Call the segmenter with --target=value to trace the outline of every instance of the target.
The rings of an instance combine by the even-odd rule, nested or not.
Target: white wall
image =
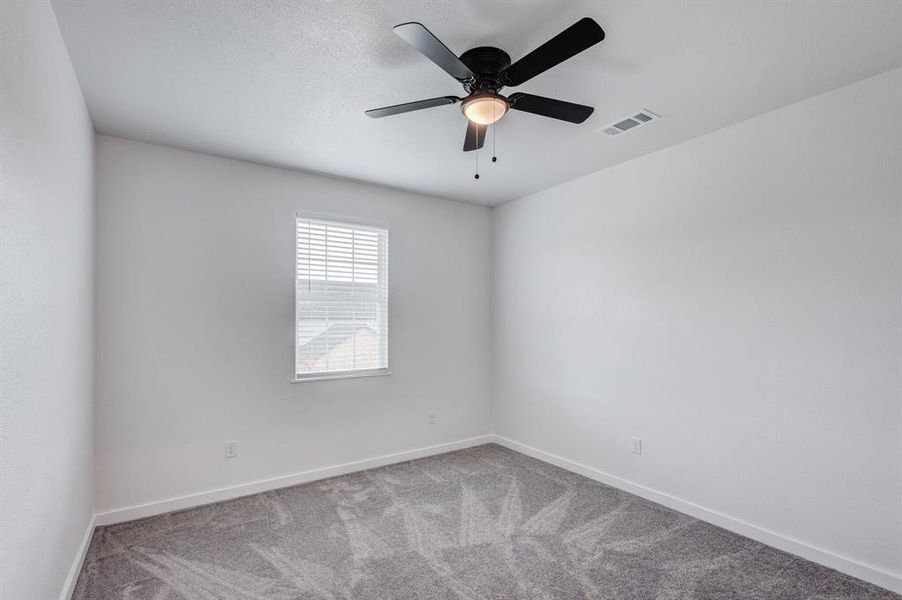
[[[890,573],[902,576],[902,167],[902,70],[896,70],[504,205],[495,211],[494,290],[496,368],[495,429],[499,435],[697,504]],[[631,454],[631,437],[644,439],[644,455]]]
[[[97,148],[97,360],[97,510],[101,512],[481,435],[489,433],[491,211],[486,208],[108,137],[99,136]],[[336,214],[386,224],[390,227],[391,376],[293,384],[295,211]],[[238,458],[223,459],[224,441],[239,441]],[[434,409],[438,424],[428,426],[426,414]]]
[[[0,2],[0,303],[0,598],[33,600],[58,597],[66,588],[68,574],[78,556],[93,514],[93,263],[92,255],[93,205],[93,130],[51,7],[47,2]]]

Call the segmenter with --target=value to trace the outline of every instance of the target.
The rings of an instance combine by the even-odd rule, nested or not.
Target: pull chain
[[[493,103],[493,116],[495,119],[492,124],[493,149],[493,153],[492,160],[493,163],[497,162],[496,149],[496,136],[497,116],[496,111],[497,107],[495,103]]]
[[[493,133],[493,152],[492,161],[493,163],[497,162],[496,149],[496,130],[497,122],[492,125]]]
[[[474,179],[478,180],[480,178],[479,171],[479,150],[478,146],[475,153],[476,157],[476,172],[474,176]],[[477,144],[478,142],[478,128],[477,130]]]

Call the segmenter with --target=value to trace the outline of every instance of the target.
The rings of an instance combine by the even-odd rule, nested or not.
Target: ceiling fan
[[[592,107],[540,96],[517,92],[506,97],[498,92],[504,87],[518,86],[603,40],[606,34],[594,19],[586,17],[578,21],[513,64],[506,51],[493,47],[478,47],[468,50],[458,57],[420,23],[412,22],[401,24],[393,28],[394,32],[462,84],[468,95],[463,98],[455,96],[445,96],[367,110],[366,115],[377,118],[461,102],[461,108],[468,121],[463,151],[480,149],[484,143],[486,128],[500,119],[511,109],[579,124],[586,120],[593,111]]]

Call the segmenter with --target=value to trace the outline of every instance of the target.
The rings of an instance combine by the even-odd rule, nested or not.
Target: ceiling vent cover
[[[631,115],[616,122],[596,130],[602,132],[610,136],[616,136],[628,131],[633,130],[653,121],[660,119],[659,115],[646,109],[643,109]]]

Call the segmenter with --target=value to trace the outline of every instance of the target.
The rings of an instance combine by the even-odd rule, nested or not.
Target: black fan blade
[[[601,27],[592,19],[587,17],[582,19],[528,54],[507,68],[501,75],[506,86],[518,86],[532,78],[583,51],[601,41],[605,38],[605,34]]]
[[[545,97],[522,93],[514,93],[507,98],[511,109],[518,110],[574,123],[582,123],[594,112],[593,107],[573,103]]]
[[[418,110],[456,103],[461,99],[454,96],[441,97],[400,104],[373,109],[365,111],[366,115],[372,118],[377,118],[405,113]]]
[[[398,25],[392,29],[395,33],[457,80],[464,81],[475,77],[473,72],[449,49],[424,26],[417,22],[411,22]]]
[[[483,147],[484,143],[487,126],[478,124],[468,120],[468,124],[463,149],[464,152],[475,150]]]

